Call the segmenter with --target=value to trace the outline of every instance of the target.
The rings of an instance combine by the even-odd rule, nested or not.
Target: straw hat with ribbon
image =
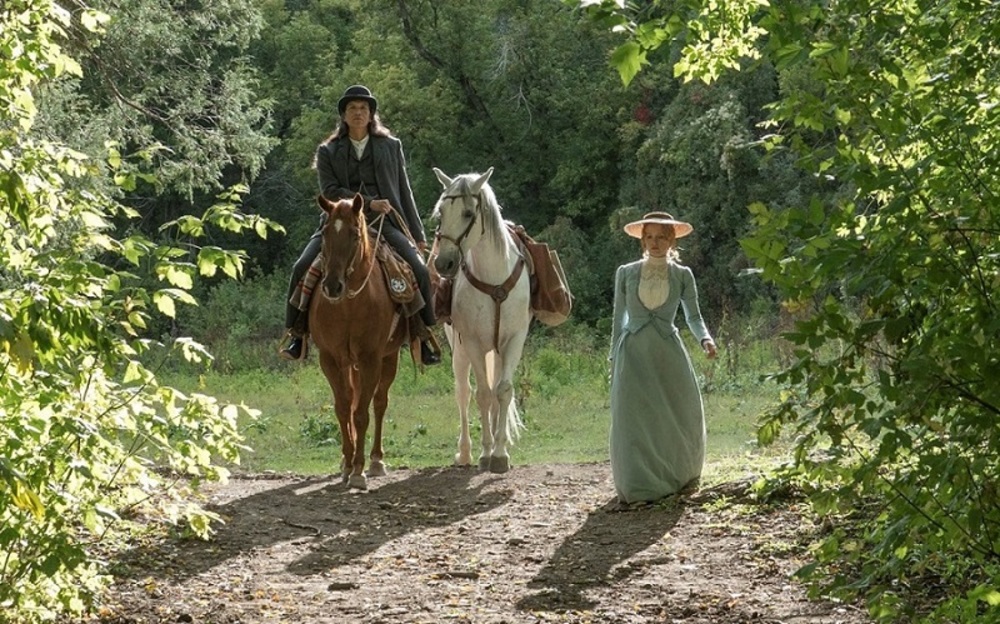
[[[636,238],[641,238],[643,226],[647,224],[659,224],[672,226],[675,234],[675,238],[679,238],[689,235],[693,230],[693,226],[686,222],[675,220],[669,213],[663,212],[651,212],[644,215],[642,219],[629,223],[624,226],[624,231],[630,236]]]

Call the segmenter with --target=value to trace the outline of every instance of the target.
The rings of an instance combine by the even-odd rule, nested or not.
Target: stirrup
[[[290,331],[286,336],[291,338],[287,342],[287,346],[283,346],[279,347],[278,356],[287,361],[301,361],[305,360],[308,354],[308,340],[306,336],[298,336],[292,335]],[[295,341],[300,341],[300,351],[297,358],[291,349]],[[282,341],[282,345],[286,345],[286,341]]]
[[[440,350],[433,347],[431,341],[426,339],[424,340],[420,340],[420,360],[423,365],[435,365],[441,363],[442,357]]]

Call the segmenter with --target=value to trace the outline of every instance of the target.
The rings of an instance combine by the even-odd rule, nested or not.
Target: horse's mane
[[[370,256],[372,251],[372,245],[366,218],[363,210],[358,212],[358,216],[360,236],[360,243],[362,247],[362,253],[364,257]]]
[[[509,238],[509,234],[502,216],[502,209],[489,183],[484,183],[479,193],[481,218],[486,235],[490,237],[499,245],[503,245]],[[478,173],[468,173],[457,176],[443,194],[441,198],[460,196],[466,198],[474,197],[471,186],[482,175]],[[433,217],[440,218],[440,200],[433,210]]]

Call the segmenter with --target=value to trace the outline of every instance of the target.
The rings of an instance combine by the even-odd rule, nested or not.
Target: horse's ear
[[[471,186],[473,195],[478,195],[482,188],[490,178],[495,168],[490,167],[487,171],[478,178]]]
[[[447,189],[451,185],[454,180],[453,178],[449,178],[444,172],[439,169],[435,167],[433,170],[437,178],[444,188]]]
[[[332,206],[332,202],[328,201],[322,194],[318,194],[316,199],[317,203],[321,210],[327,213],[331,212]]]
[[[360,213],[364,206],[364,198],[360,193],[356,193],[353,199],[352,204],[352,208],[355,213]]]

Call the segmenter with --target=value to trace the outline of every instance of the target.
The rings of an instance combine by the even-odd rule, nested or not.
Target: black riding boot
[[[286,346],[279,350],[279,356],[285,360],[296,361],[304,359],[306,357],[308,349],[307,341],[305,337],[308,331],[308,313],[300,311],[290,306],[285,318],[288,323],[288,330],[287,332],[288,342]]]
[[[430,365],[439,364],[441,361],[441,357],[440,353],[436,352],[427,338],[420,341],[421,361],[424,365]]]
[[[292,336],[286,347],[282,348],[279,353],[280,357],[287,360],[294,361],[304,359],[307,352],[307,349],[304,337],[298,336]]]

